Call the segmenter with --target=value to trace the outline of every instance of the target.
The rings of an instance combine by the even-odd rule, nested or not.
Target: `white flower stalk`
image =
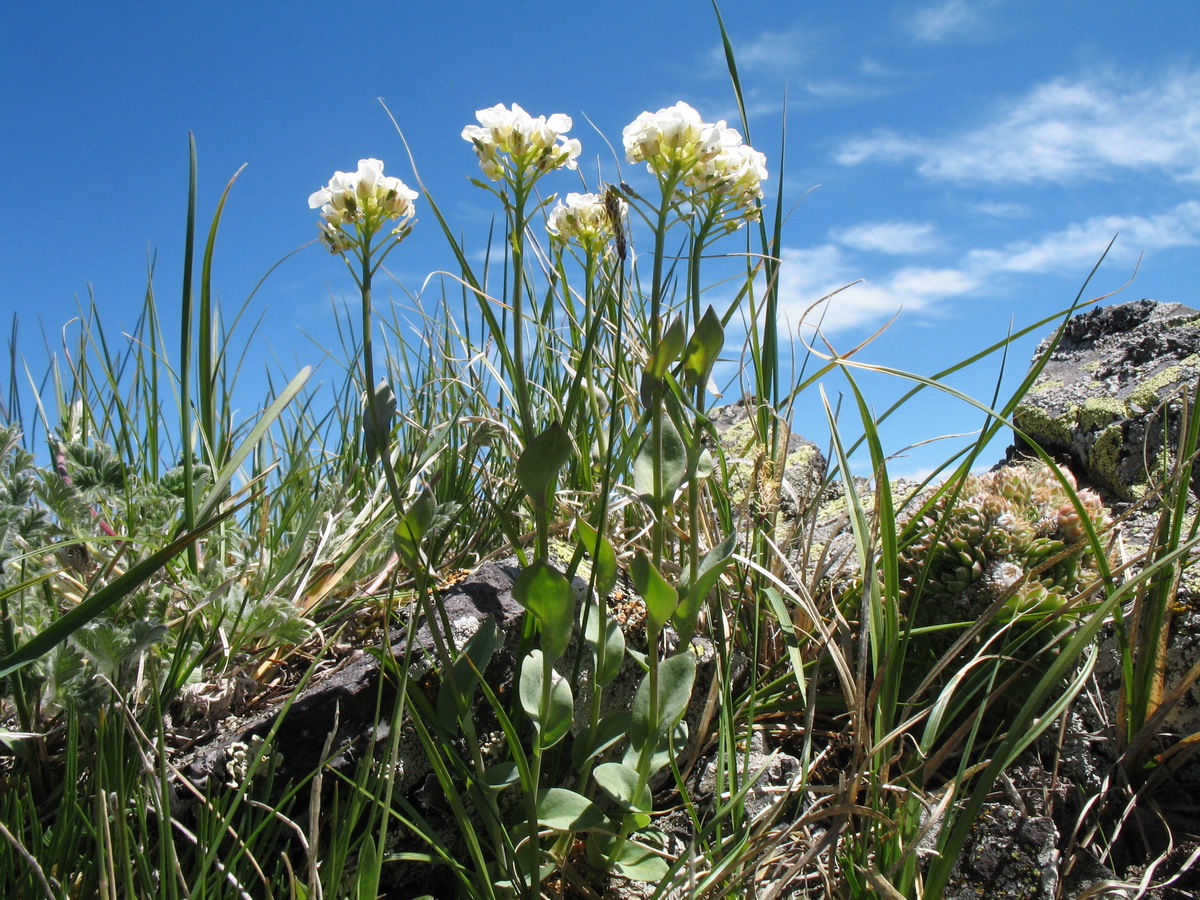
[[[408,234],[415,211],[414,200],[419,196],[398,178],[383,175],[383,162],[373,159],[360,159],[356,173],[335,172],[328,185],[309,196],[309,207],[321,209],[320,231],[333,253],[343,253],[355,246],[356,241],[350,232],[355,229],[361,237],[372,237],[388,220],[401,220],[392,233],[398,241]]]
[[[477,111],[476,117],[480,124],[464,126],[461,137],[474,145],[483,173],[496,182],[506,176],[524,178],[559,168],[575,169],[581,146],[577,139],[566,139],[562,135],[572,127],[571,117],[561,114],[533,118],[515,102],[510,109],[501,104]]]
[[[649,171],[659,175],[669,175],[673,171],[684,174],[715,151],[714,139],[719,136],[712,133],[712,126],[703,122],[695,109],[682,101],[671,107],[661,109],[656,113],[644,112],[623,130],[623,143],[630,163],[645,162]]]
[[[693,205],[710,207],[722,217],[728,216],[738,221],[728,223],[735,228],[743,221],[758,217],[756,201],[762,198],[761,181],[767,177],[764,155],[744,144],[740,134],[724,122],[705,123],[694,109],[683,101],[661,110],[656,113],[645,112],[623,130],[623,142],[629,163],[645,162],[648,169],[662,179],[671,179],[681,194],[686,189],[691,192]]]
[[[575,241],[589,254],[599,253],[607,242],[615,237],[618,229],[622,228],[627,212],[627,204],[623,199],[615,198],[617,221],[614,222],[604,196],[592,193],[568,193],[565,200],[558,203],[548,216],[547,229],[553,238],[564,243]]]

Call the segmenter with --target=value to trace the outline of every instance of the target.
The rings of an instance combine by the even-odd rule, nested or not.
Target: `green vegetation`
[[[1115,556],[1109,514],[1050,460],[990,477],[969,475],[1041,370],[1037,365],[1010,398],[984,405],[943,386],[944,379],[1075,310],[1075,305],[929,378],[870,366],[856,353],[819,359],[799,385],[783,385],[776,315],[784,172],[771,170],[777,196],[764,198],[765,161],[740,133],[680,105],[640,116],[624,133],[627,158],[650,168],[653,191],[604,184],[551,205],[555,169],[573,168],[580,151],[569,119],[495,106],[465,130],[505,224],[483,267],[431,198],[365,160],[312,196],[325,245],[346,263],[361,298],[360,315],[342,323],[348,374],[326,406],[301,371],[241,422],[230,411],[239,351],[209,288],[222,195],[193,281],[197,196],[194,149],[179,355],[173,363],[151,283],[137,328],[118,343],[90,307],[37,402],[47,464],[15,424],[0,432],[0,887],[6,897],[377,897],[403,868],[432,895],[474,897],[595,896],[626,878],[650,883],[647,896],[939,897],[983,804],[1022,753],[1053,753],[1057,727],[1093,673],[1101,630],[1114,630],[1121,660],[1122,784],[1140,792],[1175,749],[1156,743],[1156,716],[1174,700],[1156,679],[1172,600],[1197,542],[1186,498],[1199,420],[1186,420],[1182,448],[1151,477],[1164,512],[1151,546],[1132,562]],[[327,741],[323,762],[299,779],[282,778],[277,728],[229,752],[224,782],[190,783],[180,760],[231,712],[292,701],[310,681],[357,649],[376,655],[383,673],[371,746],[347,768]],[[987,416],[987,426],[910,497],[895,494],[877,426],[923,389],[944,390]],[[414,310],[423,325],[416,339],[378,311],[371,293],[385,257],[402,249],[418,202],[442,228],[460,271]],[[509,640],[491,618],[466,636],[449,620],[438,589],[452,572],[506,556],[520,569],[511,593],[521,606],[511,686],[484,677]],[[856,426],[831,411],[830,473],[781,528],[786,466],[810,464],[811,449],[787,455],[791,402],[836,377],[845,380]],[[723,443],[711,421],[713,367],[729,356],[747,359],[748,422]],[[796,756],[799,774],[753,808],[754,745]],[[1116,846],[1109,799],[1086,798],[1078,843],[1103,856]],[[878,417],[857,384],[864,369],[912,381],[907,397]],[[817,525],[822,505],[841,514],[853,557],[840,572]],[[428,770],[420,800],[404,787],[401,761],[416,752]],[[858,448],[871,459],[870,497],[847,472]],[[745,348],[726,348],[726,328],[739,316],[749,322]],[[690,767],[702,756],[713,790],[698,792]],[[670,812],[687,845],[672,844],[664,824]],[[618,607],[636,593],[637,624]]]

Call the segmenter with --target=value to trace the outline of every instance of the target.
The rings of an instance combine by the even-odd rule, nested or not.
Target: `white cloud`
[[[846,142],[834,156],[843,165],[856,165],[871,160],[898,161],[914,159],[919,172],[930,178],[964,182],[1008,182],[1025,183],[1106,177],[1120,170],[1160,171],[1187,183],[1200,180],[1200,71],[1176,71],[1163,76],[1157,83],[1139,88],[1113,84],[1111,79],[1057,80],[1038,86],[1024,97],[1000,110],[992,121],[971,132],[946,139],[914,137],[887,132]]]
[[[1142,250],[1153,251],[1185,246],[1200,246],[1200,201],[1186,201],[1167,211],[1149,216],[1103,216],[1076,223],[1035,240],[1012,242],[998,248],[971,249],[962,255],[957,265],[945,267],[903,266],[856,283],[866,270],[848,250],[844,235],[859,232],[869,235],[875,224],[843,231],[843,246],[829,242],[809,248],[785,250],[780,275],[780,315],[794,335],[811,304],[832,294],[825,304],[807,313],[805,324],[830,334],[855,327],[877,326],[897,312],[930,312],[949,300],[977,297],[1001,275],[1084,274],[1097,262],[1115,234],[1120,236],[1108,259],[1131,263]]]
[[[858,101],[892,91],[895,74],[875,61],[863,58],[855,65],[845,60],[839,39],[827,29],[805,25],[785,29],[765,30],[748,39],[733,39],[734,54],[741,72],[764,71],[787,80],[792,103],[802,103],[806,100],[820,103]],[[717,44],[709,53],[713,73],[723,73],[727,70],[724,46]],[[752,94],[755,88],[744,85]],[[779,108],[777,100],[773,112]]]
[[[779,304],[780,316],[795,333],[802,320],[809,326],[815,326],[819,320],[823,332],[830,333],[858,326],[879,323],[902,309],[910,312],[929,308],[945,298],[970,294],[979,284],[968,271],[950,268],[902,267],[877,280],[856,283],[855,265],[842,249],[831,243],[801,250],[785,250],[780,275]],[[808,308],[821,298],[833,294],[827,302],[807,313]]]
[[[835,231],[832,236],[843,245],[859,250],[896,255],[920,253],[936,249],[940,244],[933,224],[901,221],[866,223]]]
[[[1095,217],[1032,241],[1015,242],[997,250],[973,250],[964,257],[964,266],[977,273],[1050,273],[1085,269],[1097,261],[1114,236],[1118,237],[1111,254],[1115,259],[1130,261],[1141,252],[1200,245],[1200,201],[1186,201],[1172,209],[1152,216],[1107,216]]]
[[[735,42],[735,54],[739,67],[746,68],[754,67],[778,70],[794,69],[804,61],[810,46],[810,38],[807,33],[798,28],[781,31],[764,31],[752,40]],[[714,50],[714,55],[724,66],[725,54],[723,47],[719,47]]]
[[[985,201],[973,205],[974,210],[983,215],[996,218],[1024,218],[1031,215],[1031,211],[1027,205],[1013,202]]]
[[[932,42],[941,42],[953,38],[976,33],[980,30],[983,24],[982,12],[996,3],[977,0],[942,0],[942,2],[927,5],[918,10],[907,23],[908,30],[920,40]]]

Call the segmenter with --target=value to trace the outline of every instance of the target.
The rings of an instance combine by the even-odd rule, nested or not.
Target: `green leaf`
[[[593,571],[595,575],[595,591],[602,597],[611,594],[616,585],[618,570],[615,550],[606,536],[600,533],[587,522],[579,518],[576,523],[580,543],[593,561]]]
[[[591,647],[595,664],[595,679],[598,687],[606,687],[617,677],[623,664],[625,651],[624,633],[615,621],[608,615],[602,602],[581,608],[581,619],[587,612],[584,633],[584,641]],[[602,662],[600,652],[602,640],[604,653]]]
[[[519,769],[514,761],[506,760],[490,765],[484,772],[484,782],[490,787],[496,790],[500,790],[518,783],[520,776]]]
[[[629,712],[617,712],[602,718],[590,744],[581,739],[577,739],[573,747],[572,756],[576,766],[581,768],[586,761],[593,759],[625,737],[629,730],[631,718]]]
[[[495,618],[487,615],[453,663],[444,673],[437,697],[437,714],[440,724],[447,730],[454,730],[460,718],[469,715],[480,676],[499,645],[499,633]]]
[[[513,584],[512,597],[537,620],[541,627],[541,647],[551,661],[558,660],[569,644],[573,629],[573,617],[575,601],[574,591],[566,577],[545,559],[539,559],[522,571]]]
[[[666,860],[651,850],[637,843],[626,840],[616,858],[612,862],[616,870],[624,877],[643,882],[658,882],[666,877],[670,868]]]
[[[662,472],[662,495],[656,497],[654,487],[654,465],[655,451],[653,435],[647,435],[634,461],[634,482],[636,491],[650,502],[669,503],[684,480],[687,469],[687,453],[683,440],[671,419],[664,415],[661,428]]]
[[[696,573],[686,572],[680,586],[680,602],[673,614],[671,620],[680,636],[680,646],[685,646],[694,634],[699,612],[706,598],[726,568],[736,546],[736,536],[732,534],[718,545],[712,548],[698,564]]]
[[[555,421],[542,432],[530,440],[518,458],[516,472],[518,481],[535,507],[542,508],[549,506],[559,471],[571,456],[573,445],[570,436],[559,422]]]
[[[0,679],[38,659],[70,635],[105,612],[131,594],[179,553],[217,525],[231,517],[244,503],[206,522],[196,529],[177,538],[80,602],[6,657],[0,658]]]
[[[525,659],[522,665],[518,687],[522,707],[536,728],[541,738],[541,747],[547,748],[557,744],[570,730],[573,718],[574,702],[571,689],[565,678],[555,670],[550,669],[551,684],[546,710],[542,709],[545,672],[542,652],[534,649]]]
[[[381,379],[374,389],[364,398],[363,413],[364,448],[369,466],[373,466],[380,457],[390,462],[390,449],[391,430],[397,406],[396,396],[385,379]]]
[[[669,619],[679,602],[678,593],[657,570],[643,551],[639,551],[630,565],[630,575],[638,592],[644,600],[647,612],[647,628],[652,634],[657,634]]]
[[[627,763],[641,755],[649,742],[653,740],[656,750],[659,745],[669,744],[672,733],[682,717],[690,700],[696,672],[696,656],[687,650],[667,658],[660,663],[657,670],[659,702],[658,717],[655,722],[650,722],[650,700],[651,672],[647,674],[636,691],[632,706],[629,736],[630,744],[624,759]]]
[[[378,849],[374,841],[369,836],[359,844],[359,853],[355,894],[356,900],[376,900],[379,894],[380,868]]]
[[[608,762],[597,766],[593,772],[593,776],[602,791],[626,812],[648,813],[652,810],[653,802],[652,794],[648,783],[644,783],[638,792],[638,773],[635,768],[618,762]],[[642,827],[650,821],[648,820],[637,827]]]
[[[651,355],[645,370],[648,377],[655,379],[662,379],[683,350],[686,336],[684,322],[681,316],[677,316],[669,326]]]
[[[721,323],[720,317],[710,304],[689,341],[683,357],[684,381],[693,388],[706,384],[711,370],[719,355],[724,343],[724,330]]]
[[[537,796],[537,812],[539,825],[558,831],[576,832],[605,827],[608,823],[606,818],[594,804],[581,795],[563,788],[549,788],[539,792]]]
[[[688,745],[689,728],[686,722],[680,720],[670,732],[661,736],[652,752],[648,756],[649,761],[646,765],[647,771],[652,775],[667,767],[672,759],[679,759]],[[626,750],[621,761],[628,765],[635,766],[642,764],[639,753],[634,753],[631,744]]]
[[[437,506],[435,498],[429,489],[425,488],[396,526],[393,535],[395,551],[409,569],[417,569],[421,567],[420,545],[434,517]]]

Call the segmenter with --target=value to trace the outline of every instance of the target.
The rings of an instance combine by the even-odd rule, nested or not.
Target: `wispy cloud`
[[[807,61],[811,46],[811,35],[796,26],[790,29],[760,32],[757,36],[746,41],[735,41],[735,53],[739,67],[772,69],[777,71],[798,69]],[[725,59],[723,47],[716,47],[713,54],[723,63]]]
[[[832,235],[839,243],[858,250],[895,255],[916,254],[936,249],[940,244],[933,223],[925,223],[898,221],[866,223],[835,231]]]
[[[984,12],[997,3],[978,0],[941,0],[918,9],[906,23],[908,30],[920,40],[931,42],[941,42],[955,38],[978,34],[985,26]]]
[[[1119,238],[1112,252],[1117,260],[1131,261],[1141,250],[1152,251],[1200,245],[1200,201],[1185,201],[1174,208],[1151,216],[1126,216],[1114,215],[1095,217],[1032,241],[1015,242],[997,250],[972,250],[964,257],[964,265],[973,271],[984,273],[1053,273],[1076,270],[1095,263],[1113,238]]]
[[[845,57],[840,39],[827,28],[806,23],[788,28],[764,30],[749,38],[731,38],[739,69],[744,73],[754,71],[766,72],[775,80],[782,78],[788,83],[792,101],[802,103],[806,100],[818,103],[855,102],[893,92],[895,73],[874,59],[862,58],[856,62]],[[713,46],[709,53],[712,72],[724,75],[726,64],[724,47],[718,44]]]
[[[816,247],[799,250],[785,250],[780,277],[780,316],[794,332],[803,322],[814,326],[819,318],[823,332],[832,333],[863,325],[879,323],[902,309],[912,312],[927,309],[944,299],[972,293],[978,286],[972,275],[963,269],[906,266],[872,280],[855,283],[855,262],[844,250],[833,244],[823,244]],[[815,301],[835,293],[828,303],[805,316],[806,311]]]
[[[1032,211],[1027,205],[1015,202],[983,201],[973,205],[973,209],[980,214],[991,217],[1008,219],[1013,218],[1024,218],[1030,216]]]
[[[1058,79],[1036,87],[1023,98],[1000,109],[992,121],[971,132],[943,139],[886,132],[844,143],[835,154],[836,161],[849,166],[873,160],[894,161],[915,160],[918,172],[930,178],[962,182],[1004,182],[1027,183],[1107,177],[1120,170],[1158,171],[1186,183],[1200,180],[1200,71],[1177,70],[1160,77],[1155,83],[1138,88],[1107,78],[1075,80]]]
[[[824,243],[811,248],[784,250],[780,279],[780,313],[794,333],[807,309],[823,297],[836,293],[825,306],[807,314],[806,325],[815,325],[823,310],[822,330],[829,333],[879,324],[898,311],[931,313],[948,300],[981,297],[999,276],[1060,274],[1085,271],[1098,260],[1115,234],[1120,236],[1109,258],[1131,263],[1143,249],[1150,252],[1184,246],[1200,246],[1200,201],[1186,201],[1171,209],[1149,216],[1099,216],[1044,235],[1035,240],[1011,242],[996,248],[975,248],[962,253],[956,265],[937,267],[910,265],[871,274],[852,251],[858,248],[844,239],[845,234],[870,233],[876,224],[841,232],[842,243]],[[867,273],[869,280],[853,283]]]

